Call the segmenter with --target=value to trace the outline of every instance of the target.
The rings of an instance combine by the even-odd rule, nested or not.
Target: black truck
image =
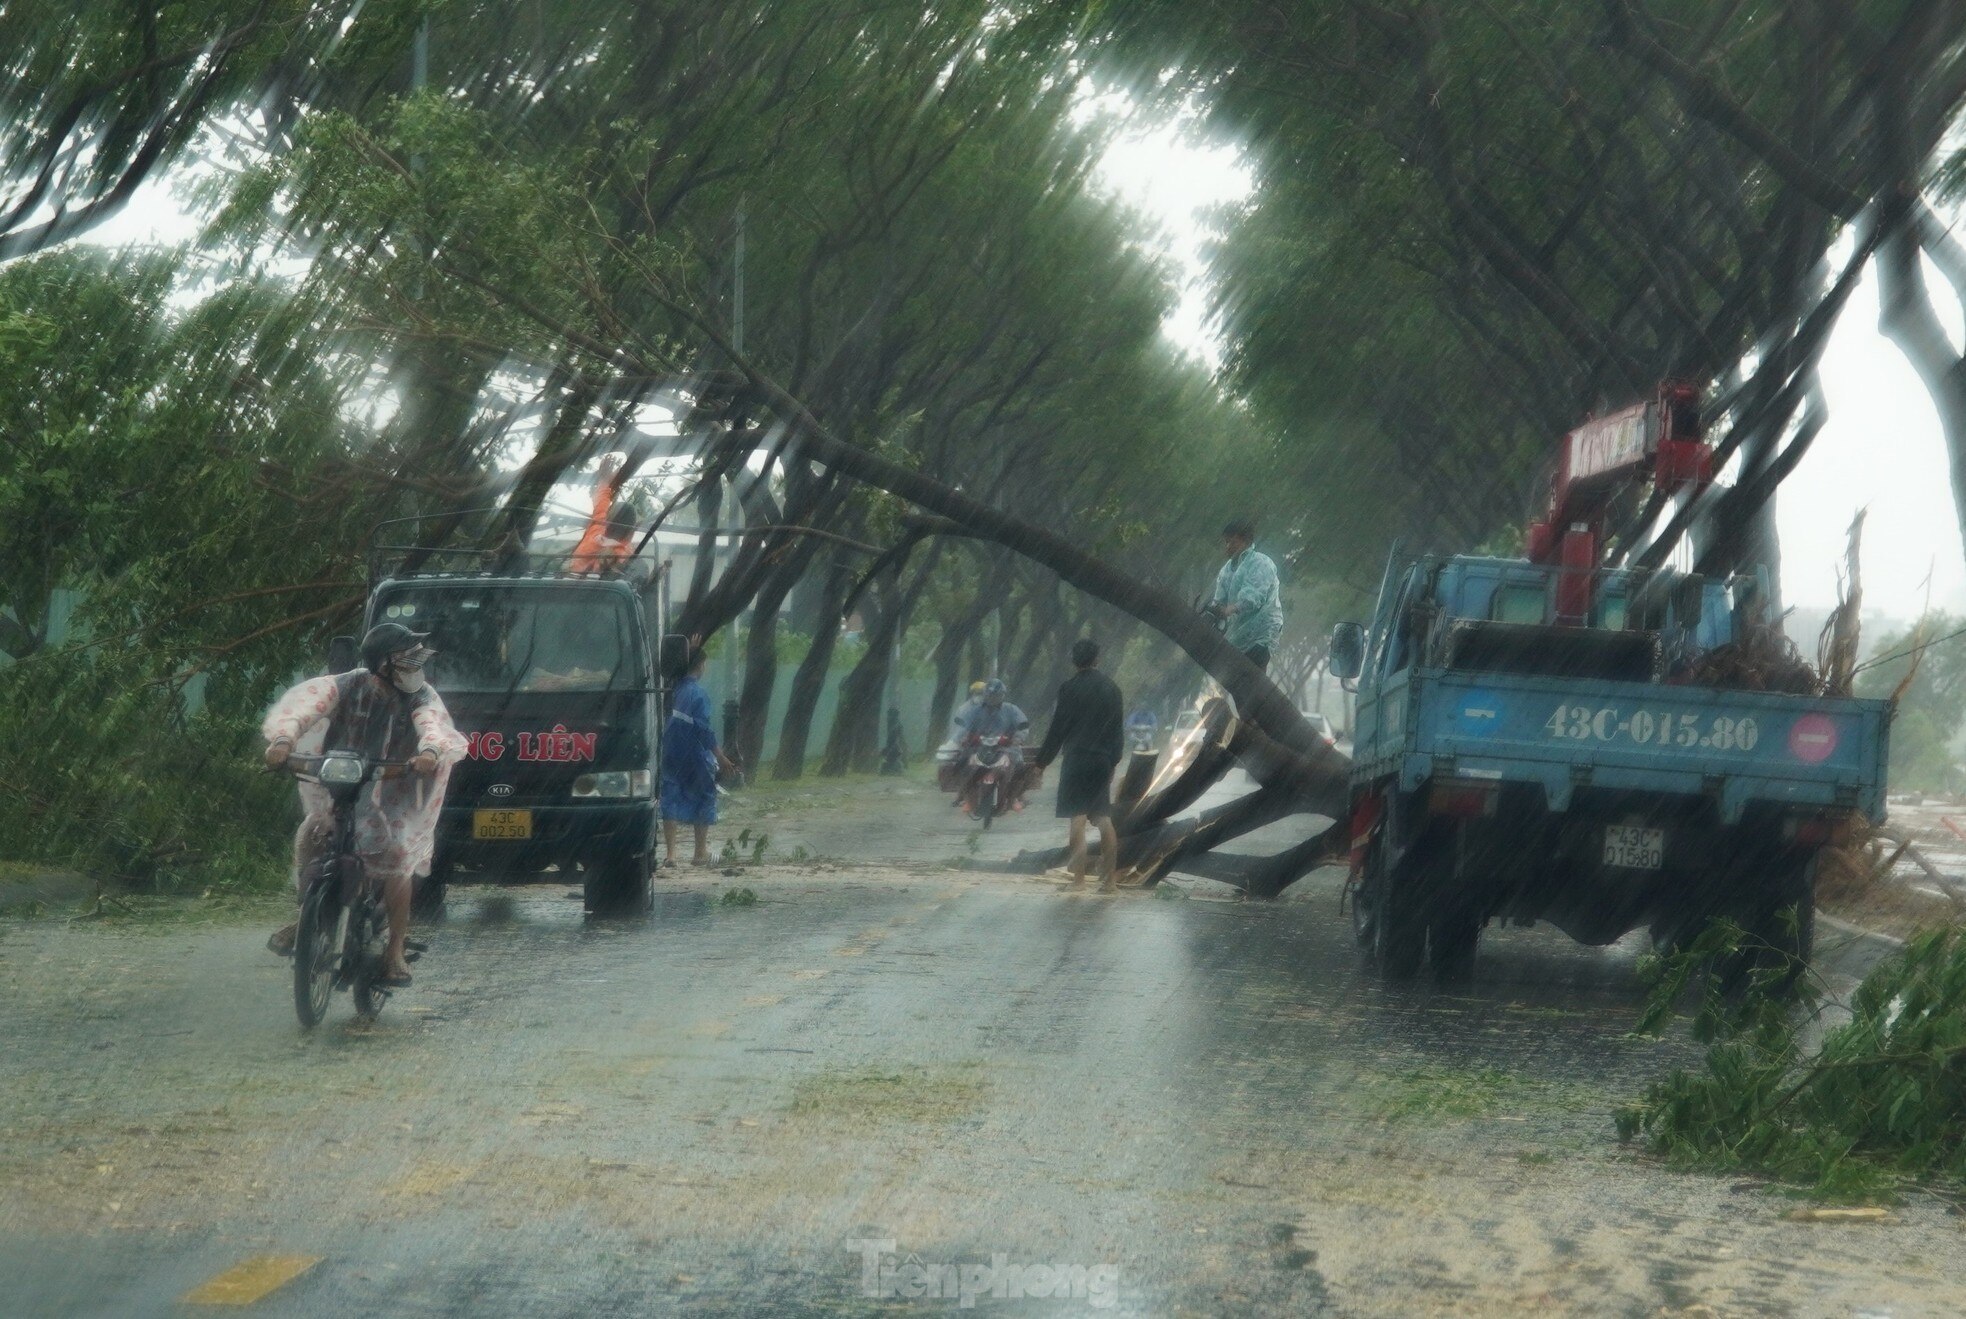
[[[658,779],[664,686],[660,576],[653,587],[623,575],[572,572],[564,555],[517,555],[380,546],[373,555],[365,626],[394,621],[429,634],[437,655],[426,671],[468,743],[467,757],[452,770],[436,839],[431,872],[418,886],[417,907],[427,913],[441,907],[449,883],[467,876],[504,880],[580,878],[589,912],[624,915],[649,908],[658,819]]]

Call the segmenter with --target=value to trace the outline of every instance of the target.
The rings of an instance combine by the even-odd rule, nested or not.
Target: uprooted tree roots
[[[1205,702],[1199,727],[1171,749],[1165,766],[1152,756],[1136,756],[1124,782],[1141,790],[1135,797],[1124,787],[1114,817],[1120,835],[1119,866],[1130,873],[1128,884],[1153,888],[1177,865],[1236,886],[1252,897],[1270,898],[1342,849],[1342,824],[1331,826],[1272,856],[1228,857],[1210,854],[1223,844],[1278,821],[1302,813],[1342,817],[1342,806],[1328,764],[1315,765],[1275,742],[1251,722],[1237,719],[1226,700]],[[1260,786],[1237,799],[1181,819],[1172,818],[1191,807],[1238,764],[1249,772]],[[1020,853],[1013,866],[1036,872],[1065,862],[1066,848]]]

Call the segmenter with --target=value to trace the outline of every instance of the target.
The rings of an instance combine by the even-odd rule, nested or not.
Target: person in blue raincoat
[[[734,772],[735,765],[719,746],[713,725],[711,703],[700,679],[706,664],[706,654],[700,646],[693,646],[686,672],[673,691],[673,707],[666,726],[662,750],[660,803],[663,818],[666,864],[676,865],[679,825],[686,823],[694,828],[693,865],[711,865],[708,843],[709,826],[716,822],[717,774]]]

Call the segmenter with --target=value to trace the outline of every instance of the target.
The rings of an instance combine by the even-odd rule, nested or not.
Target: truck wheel
[[[1759,947],[1747,954],[1744,969],[1765,969],[1781,973],[1776,986],[1785,989],[1793,985],[1806,968],[1812,956],[1815,921],[1815,883],[1819,853],[1812,851],[1805,858],[1790,861],[1778,881],[1742,923]]]
[[[1440,981],[1450,983],[1464,982],[1472,978],[1483,918],[1471,913],[1457,913],[1434,921],[1429,929],[1429,957],[1433,971]]]
[[[649,853],[636,853],[599,858],[585,863],[584,904],[588,914],[612,916],[637,915],[645,913],[652,908],[652,876]]]
[[[1351,912],[1352,927],[1356,943],[1361,951],[1369,954],[1374,947],[1376,910],[1373,905],[1377,900],[1376,894],[1370,894],[1366,884],[1371,876],[1369,855],[1359,880],[1352,891]]]
[[[1359,894],[1360,903],[1370,905],[1365,922],[1369,938],[1369,950],[1374,967],[1389,979],[1409,979],[1417,974],[1424,959],[1427,928],[1421,913],[1408,867],[1395,867],[1386,863],[1384,841],[1376,839],[1368,850],[1365,875]]]

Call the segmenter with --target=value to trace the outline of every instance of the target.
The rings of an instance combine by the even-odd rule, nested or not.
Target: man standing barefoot
[[[1118,837],[1111,818],[1110,783],[1123,751],[1123,698],[1117,685],[1097,670],[1098,646],[1088,638],[1075,642],[1070,655],[1077,673],[1060,686],[1051,723],[1034,763],[1042,770],[1063,750],[1056,813],[1059,818],[1070,818],[1070,867],[1075,887],[1084,883],[1087,869],[1086,832],[1088,819],[1097,822],[1100,834],[1100,890],[1114,891],[1118,849]]]

